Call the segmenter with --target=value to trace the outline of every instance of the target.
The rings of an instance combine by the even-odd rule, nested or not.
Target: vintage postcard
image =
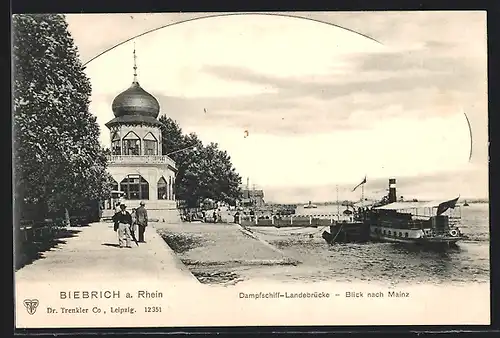
[[[12,16],[14,164],[15,319],[17,328],[185,327],[214,326],[478,325],[490,323],[490,292],[486,12],[479,11],[411,12],[171,13],[145,14],[29,14]]]

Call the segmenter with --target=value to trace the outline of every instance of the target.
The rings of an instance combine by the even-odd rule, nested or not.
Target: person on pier
[[[241,216],[239,211],[236,211],[235,215],[234,213],[234,223],[239,224],[240,224],[240,220]]]

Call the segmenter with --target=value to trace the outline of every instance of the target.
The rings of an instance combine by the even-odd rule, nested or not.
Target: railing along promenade
[[[57,235],[60,231],[65,231],[67,228],[63,219],[45,219],[41,221],[26,220],[20,221],[19,226],[18,238],[16,240],[22,242],[20,243],[35,241],[43,239],[50,238]],[[80,225],[88,223],[85,217],[80,217],[76,216],[74,217],[70,217],[70,226]]]

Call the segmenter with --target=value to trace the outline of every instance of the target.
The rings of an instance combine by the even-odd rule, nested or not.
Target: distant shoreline
[[[345,200],[337,202],[335,201],[327,202],[311,202],[313,204],[317,206],[321,206],[340,205],[347,203],[345,202],[352,204],[358,203],[360,201],[354,201]],[[460,205],[461,204],[465,203],[465,201],[469,204],[480,204],[489,203],[489,199],[466,199],[462,200],[459,200]],[[266,204],[270,206],[275,205],[290,205],[301,206],[306,205],[310,202],[286,203],[282,203],[271,202],[267,203]],[[431,200],[426,199],[422,199],[422,200],[417,199],[418,202],[430,202]],[[372,202],[376,202],[373,200],[368,200],[368,201]],[[407,200],[405,200],[405,202],[410,202]]]

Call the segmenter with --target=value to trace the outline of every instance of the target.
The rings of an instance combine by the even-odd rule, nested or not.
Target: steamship
[[[306,209],[317,208],[317,206],[310,201],[309,202],[309,203],[304,205],[303,208]]]
[[[375,241],[438,245],[454,245],[464,237],[459,228],[461,217],[460,208],[457,204],[458,198],[437,202],[411,202],[397,201],[396,194],[396,180],[392,177],[389,181],[389,194],[369,210],[358,214],[358,217],[362,217],[364,222],[369,223],[370,238]]]

